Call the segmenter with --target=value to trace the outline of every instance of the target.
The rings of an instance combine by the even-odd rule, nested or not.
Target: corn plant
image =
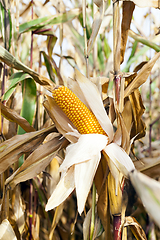
[[[1,115],[0,169],[1,181],[0,239],[6,240],[19,239],[47,239],[94,240],[158,239],[160,232],[160,215],[159,150],[159,93],[160,89],[159,80],[159,30],[158,13],[160,6],[158,0],[107,1],[103,0],[85,1],[32,1],[27,2],[23,0],[11,1],[0,1],[1,14],[0,19],[1,41],[0,49],[1,99],[0,103]],[[141,17],[142,23],[136,21],[137,12],[141,9],[146,9],[146,13],[142,12]],[[147,20],[150,24],[149,37],[144,31],[147,27]]]

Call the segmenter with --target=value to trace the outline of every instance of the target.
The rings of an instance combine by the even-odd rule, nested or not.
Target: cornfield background
[[[120,128],[123,139],[123,147],[127,152],[130,148],[130,156],[138,170],[152,178],[159,180],[160,172],[160,83],[159,50],[160,30],[159,1],[136,1],[109,1],[97,0],[93,1],[65,0],[28,1],[22,0],[11,1],[3,0],[0,3],[0,27],[1,33],[0,42],[1,108],[0,183],[1,190],[0,239],[6,240],[15,239],[68,239],[73,240],[86,239],[148,239],[153,240],[160,239],[160,230],[147,212],[129,180],[126,180],[123,193],[121,210],[123,230],[119,237],[114,234],[114,219],[116,215],[110,208],[111,200],[107,189],[101,193],[97,190],[97,212],[95,212],[94,233],[91,235],[91,225],[87,221],[88,212],[92,207],[92,201],[93,189],[89,193],[84,212],[80,216],[77,211],[77,202],[75,192],[70,195],[65,202],[53,210],[46,212],[45,207],[47,202],[59,180],[60,176],[58,169],[65,156],[65,150],[69,143],[66,139],[62,138],[51,118],[51,109],[45,105],[46,95],[50,95],[56,85],[67,85],[68,77],[75,78],[75,67],[94,83],[98,83],[102,92],[104,106],[113,124],[115,131]],[[94,181],[104,185],[107,180],[106,175],[98,168]],[[105,169],[109,170],[105,162]],[[132,138],[131,148],[129,143]],[[101,160],[104,166],[103,156]],[[95,180],[101,176],[101,180]]]

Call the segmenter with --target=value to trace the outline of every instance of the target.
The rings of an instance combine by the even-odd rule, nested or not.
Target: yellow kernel
[[[70,90],[66,87],[64,86],[60,86],[53,91],[53,95],[54,99],[57,104],[63,111],[66,115],[72,122],[81,134],[84,134],[95,133],[107,135],[103,129],[102,128],[95,116],[77,96]]]

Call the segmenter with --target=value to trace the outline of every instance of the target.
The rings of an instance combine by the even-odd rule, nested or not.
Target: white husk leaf
[[[160,227],[160,182],[157,181],[141,173],[136,170],[133,171],[129,173],[130,179],[137,193],[141,199],[143,204],[147,211],[158,226]]]
[[[75,164],[79,164],[80,163],[85,162],[91,159],[95,156],[99,155],[99,154],[103,148],[107,145],[108,141],[108,139],[105,135],[97,134],[85,134],[81,135],[77,143],[73,144],[72,144],[67,147],[66,156],[61,166],[60,167],[59,171],[65,171],[70,167]]]
[[[105,152],[113,162],[121,173],[127,178],[128,178],[128,176],[129,172],[135,169],[135,167],[131,159],[125,151],[119,146],[115,143],[110,143],[112,144],[107,145],[104,149]]]
[[[101,155],[99,151],[99,154],[92,157],[92,158],[90,161],[84,162],[80,164],[76,164],[75,167],[75,182],[77,198],[78,206],[78,212],[81,214],[83,212],[86,200],[92,184],[96,171],[98,167]]]
[[[17,238],[12,227],[10,223],[6,218],[5,220],[3,220],[0,226],[0,239],[3,240],[17,240]]]
[[[107,115],[105,110],[103,104],[101,97],[97,88],[92,82],[83,75],[76,69],[75,68],[76,78],[76,79],[87,101],[90,108],[96,117],[99,122],[101,126],[107,134],[109,136],[109,140],[112,141],[113,137],[113,127],[108,116]]]
[[[52,209],[58,206],[71,194],[75,187],[74,178],[74,167],[71,167],[68,171],[64,173],[58,184],[53,192],[51,196],[48,200],[45,210],[47,211]]]

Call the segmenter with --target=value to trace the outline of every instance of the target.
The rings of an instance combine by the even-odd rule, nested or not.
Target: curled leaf
[[[154,57],[146,64],[144,65],[137,75],[126,88],[124,92],[124,97],[126,97],[130,95],[133,91],[137,89],[145,82],[146,82],[147,79],[155,63],[160,56],[160,52],[158,53],[156,53]]]
[[[129,226],[132,232],[136,238],[136,239],[143,240],[147,240],[145,233],[141,225],[137,222],[135,218],[130,216],[126,216],[128,217],[125,217],[125,222],[124,226]]]
[[[21,128],[25,129],[23,130],[27,132],[32,132],[36,130],[29,124],[29,123],[26,119],[22,117],[18,114],[17,113],[17,112],[12,109],[11,109],[6,106],[4,106],[0,101],[1,112],[4,117],[10,121],[17,123],[17,124],[22,127]]]

